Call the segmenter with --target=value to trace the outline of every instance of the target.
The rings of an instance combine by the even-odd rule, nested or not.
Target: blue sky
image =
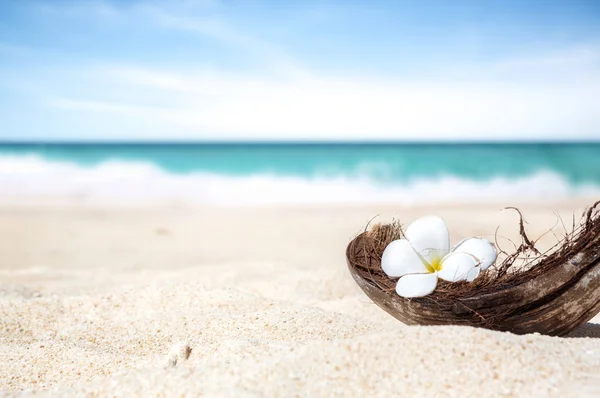
[[[319,140],[392,139],[409,140],[506,139],[513,140],[600,139],[600,2],[571,0],[495,1],[474,0],[364,1],[241,1],[225,0],[33,1],[0,1],[0,140],[171,140],[302,139]]]

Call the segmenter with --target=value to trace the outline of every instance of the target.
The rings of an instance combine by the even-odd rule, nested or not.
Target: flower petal
[[[442,269],[438,273],[439,278],[443,279],[450,282],[454,282],[462,280],[466,280],[468,275],[472,268],[476,267],[479,261],[469,254],[461,252],[453,252],[444,257],[441,264]]]
[[[383,252],[381,260],[381,265],[384,272],[391,277],[399,277],[407,274],[424,273],[428,272],[425,266],[410,244],[406,239],[400,239],[390,242]]]
[[[406,298],[421,297],[429,294],[433,292],[437,285],[437,273],[429,273],[427,274],[414,274],[406,275],[400,278],[396,286],[396,291],[398,295]]]
[[[479,266],[475,266],[477,267],[473,267],[468,273],[466,278],[467,282],[471,282],[476,279],[479,275],[481,271],[481,267]]]
[[[480,261],[481,270],[485,270],[491,266],[496,261],[497,255],[495,248],[488,240],[482,238],[478,238],[469,238],[465,239],[455,246],[452,252],[463,252],[471,254]]]
[[[406,230],[404,234],[414,248],[428,264],[434,263],[436,259],[440,259],[448,253],[450,246],[449,233],[446,225],[442,218],[435,216],[425,216],[414,221]]]

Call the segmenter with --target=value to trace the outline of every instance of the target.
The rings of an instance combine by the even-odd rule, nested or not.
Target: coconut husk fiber
[[[466,325],[519,334],[536,333],[559,336],[564,335],[593,318],[600,310],[600,200],[587,209],[577,227],[548,252],[540,253],[525,232],[522,215],[519,227],[522,241],[513,254],[502,252],[506,258],[478,276],[472,283],[464,282],[450,283],[440,280],[435,291],[428,296],[409,299],[396,295],[395,288],[398,278],[390,278],[381,269],[381,256],[386,246],[393,240],[401,238],[403,234],[400,222],[396,221],[390,224],[378,224],[363,232],[350,242],[346,251],[347,263],[354,280],[374,303],[399,320],[408,325]]]

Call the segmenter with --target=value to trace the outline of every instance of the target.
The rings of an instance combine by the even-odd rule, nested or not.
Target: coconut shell
[[[372,301],[395,318],[408,325],[465,325],[521,334],[536,333],[559,336],[565,335],[593,318],[600,310],[600,216],[594,211],[598,203],[591,207],[579,228],[568,237],[550,254],[540,254],[523,232],[524,243],[516,254],[511,256],[487,276],[483,273],[472,283],[465,282],[451,283],[440,281],[435,291],[428,296],[410,299],[399,296],[395,291],[396,278],[390,278],[382,271],[380,261],[383,251],[389,242],[399,236],[400,232],[394,231],[395,225],[383,225],[360,234],[347,245],[346,256],[349,270],[356,283]],[[517,255],[525,250],[533,250],[540,256],[526,271],[507,272]]]

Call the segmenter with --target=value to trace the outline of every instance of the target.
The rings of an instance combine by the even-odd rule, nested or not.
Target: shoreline
[[[570,197],[546,198],[538,197],[516,197],[512,198],[460,200],[456,199],[452,200],[428,201],[417,203],[408,203],[400,200],[396,202],[389,200],[363,202],[346,202],[342,200],[334,202],[292,203],[281,202],[275,203],[222,204],[208,203],[183,197],[176,199],[142,199],[136,198],[120,199],[116,197],[82,197],[62,195],[0,195],[0,207],[46,207],[50,208],[59,207],[97,207],[114,208],[183,207],[192,209],[203,208],[228,209],[301,209],[330,208],[350,209],[371,208],[380,208],[387,209],[392,208],[411,209],[441,207],[446,208],[458,208],[466,206],[483,207],[497,206],[501,208],[517,205],[527,206],[531,205],[554,206],[562,208],[567,207],[583,207],[594,204],[600,197],[593,195],[577,195]]]

